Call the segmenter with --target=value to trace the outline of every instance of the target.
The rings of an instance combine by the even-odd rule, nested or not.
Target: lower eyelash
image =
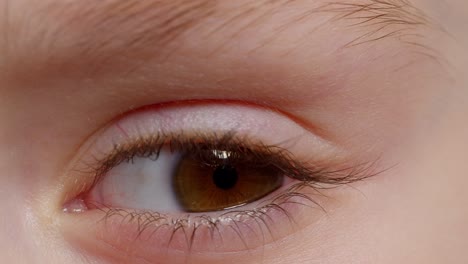
[[[156,212],[132,210],[107,207],[101,204],[95,207],[105,213],[102,219],[106,226],[112,225],[119,230],[126,230],[132,241],[156,241],[155,248],[164,248],[168,250],[191,252],[216,251],[216,247],[222,247],[222,252],[230,251],[252,250],[265,245],[269,241],[274,241],[283,235],[275,233],[275,229],[280,228],[274,223],[279,223],[283,229],[286,220],[290,228],[294,229],[300,226],[294,217],[302,207],[313,208],[325,212],[324,208],[311,195],[303,192],[304,188],[310,188],[316,193],[316,189],[309,184],[302,182],[293,185],[279,194],[270,198],[265,204],[253,209],[239,210],[232,210],[213,216],[209,214],[188,215],[177,218]],[[227,246],[223,241],[232,241],[236,236],[237,242]],[[219,246],[220,242],[224,245]]]

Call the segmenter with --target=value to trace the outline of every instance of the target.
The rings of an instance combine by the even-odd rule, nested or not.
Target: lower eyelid
[[[187,254],[194,255],[210,255],[249,252],[255,251],[292,234],[322,217],[324,213],[318,204],[322,202],[315,199],[311,201],[299,196],[291,196],[289,202],[268,204],[260,211],[255,214],[254,211],[244,211],[238,210],[223,214],[200,214],[190,217],[182,215],[178,218],[144,211],[132,211],[121,209],[112,209],[92,210],[83,214],[75,215],[74,226],[64,229],[70,231],[67,235],[85,246],[92,242],[92,248],[105,248],[109,245],[118,251],[126,253],[131,252],[136,256],[143,256],[147,259],[153,260]],[[325,198],[307,187],[306,192],[308,196],[316,195],[319,200]],[[210,217],[216,219],[209,222]],[[87,230],[84,234],[81,230]],[[283,195],[286,190],[282,190]]]

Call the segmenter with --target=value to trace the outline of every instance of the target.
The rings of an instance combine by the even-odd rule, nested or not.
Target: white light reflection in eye
[[[230,151],[223,151],[217,150],[213,150],[213,155],[219,159],[223,159],[224,160],[230,158],[232,154]]]

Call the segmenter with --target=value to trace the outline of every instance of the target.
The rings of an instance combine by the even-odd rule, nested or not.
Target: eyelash
[[[115,145],[112,151],[104,159],[94,158],[93,166],[88,165],[95,178],[93,185],[97,183],[109,170],[124,162],[133,162],[133,158],[152,158],[157,159],[160,152],[163,147],[168,147],[171,152],[180,151],[194,153],[198,154],[197,159],[208,162],[210,157],[204,156],[203,150],[218,149],[242,154],[251,158],[250,162],[253,164],[264,161],[270,164],[276,164],[275,167],[283,171],[287,176],[300,181],[319,184],[339,185],[348,184],[368,177],[363,175],[373,164],[365,163],[337,170],[327,170],[326,168],[315,166],[306,166],[295,160],[294,156],[285,149],[278,146],[251,142],[247,137],[236,137],[234,131],[220,135],[219,134],[188,136],[183,134],[173,135],[159,134],[155,135],[138,137],[125,144]],[[246,162],[245,158],[240,161]]]
[[[95,156],[93,165],[89,166],[89,170],[94,176],[92,184],[85,190],[89,191],[105,177],[106,173],[118,165],[125,162],[132,162],[136,158],[148,158],[157,159],[162,148],[167,148],[172,152],[194,153],[198,161],[211,162],[205,154],[207,149],[217,149],[239,153],[239,159],[234,162],[253,164],[261,163],[273,165],[287,177],[297,180],[297,182],[273,196],[265,199],[264,204],[256,208],[243,210],[231,209],[213,216],[203,213],[174,218],[168,215],[156,212],[118,208],[113,208],[103,204],[98,204],[92,201],[86,201],[87,207],[100,210],[104,213],[103,221],[107,221],[116,216],[129,223],[137,223],[138,237],[149,228],[156,228],[151,233],[156,233],[161,226],[171,227],[172,232],[167,243],[169,247],[173,238],[180,230],[187,239],[187,249],[193,248],[194,237],[200,228],[206,227],[208,231],[212,236],[216,233],[222,238],[220,228],[221,224],[230,226],[242,241],[243,232],[240,225],[245,225],[246,218],[252,220],[256,227],[249,226],[248,229],[259,228],[261,238],[266,230],[272,237],[270,225],[272,221],[269,214],[273,209],[284,215],[291,224],[295,223],[293,216],[288,210],[288,205],[296,205],[317,208],[325,211],[324,207],[310,194],[303,191],[306,187],[315,194],[321,195],[321,190],[348,184],[373,176],[369,171],[373,166],[373,162],[334,170],[326,166],[320,167],[309,162],[299,162],[287,149],[272,145],[266,145],[259,142],[253,142],[246,137],[239,137],[233,132],[218,134],[166,134],[142,135],[130,140],[126,143],[115,145],[112,151],[101,159]]]

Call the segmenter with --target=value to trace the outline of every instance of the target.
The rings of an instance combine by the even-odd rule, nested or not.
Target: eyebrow
[[[186,34],[197,34],[200,39],[207,38],[217,34],[230,32],[212,53],[220,52],[226,44],[240,36],[244,31],[263,26],[275,14],[287,7],[300,3],[305,7],[277,27],[272,29],[269,36],[262,36],[263,39],[257,47],[251,49],[255,51],[275,41],[281,33],[299,24],[306,24],[321,14],[329,18],[316,27],[334,23],[360,32],[341,47],[348,48],[393,39],[428,57],[437,57],[437,52],[424,42],[425,37],[419,29],[431,27],[432,23],[425,14],[408,0],[356,0],[334,1],[284,0],[266,0],[250,1],[227,8],[221,7],[221,0],[150,0],[146,1],[132,0],[122,1],[118,0],[98,1],[93,0],[64,2],[53,0],[39,11],[47,19],[55,22],[54,27],[44,28],[34,42],[48,50],[54,50],[58,40],[75,32],[80,32],[70,45],[76,58],[91,58],[95,61],[100,57],[99,65],[106,62],[99,54],[110,54],[108,57],[118,54],[151,49],[152,53],[167,57],[176,52],[178,45],[183,45],[180,40]],[[303,42],[312,38],[311,34],[305,34]],[[210,28],[201,32],[200,27]],[[61,56],[59,51],[52,56]]]
[[[343,48],[378,42],[387,39],[396,39],[404,46],[414,53],[431,60],[437,64],[442,66],[444,60],[438,50],[427,43],[426,35],[422,31],[434,31],[445,32],[445,29],[434,21],[421,9],[416,6],[409,0],[369,0],[362,2],[356,2],[336,1],[328,3],[321,7],[321,11],[335,13],[333,20],[342,20],[347,22],[349,28],[354,28],[358,27],[362,28],[362,33],[355,38],[344,45]]]
[[[344,46],[353,46],[367,43],[368,42],[380,40],[389,37],[396,36],[400,37],[405,35],[407,31],[409,31],[417,27],[429,26],[431,23],[428,17],[419,9],[412,4],[407,0],[368,0],[367,2],[361,3],[331,2],[322,7],[322,12],[336,12],[334,20],[348,20],[351,26],[359,26],[370,27],[364,33]],[[385,29],[392,28],[388,30]]]
[[[58,29],[65,31],[71,27],[84,29],[89,34],[81,41],[88,50],[106,48],[119,42],[128,49],[144,47],[150,43],[162,49],[167,44],[174,40],[184,32],[194,28],[198,24],[215,13],[218,1],[208,0],[174,0],[170,1],[160,0],[151,0],[147,1],[133,0],[119,1],[121,0],[100,1],[90,0],[85,3],[81,1],[66,3],[52,2],[52,6],[47,6],[44,11],[49,15],[56,16],[58,21],[62,21],[62,28]],[[85,38],[99,39],[98,44]],[[50,10],[54,11],[52,15]]]

